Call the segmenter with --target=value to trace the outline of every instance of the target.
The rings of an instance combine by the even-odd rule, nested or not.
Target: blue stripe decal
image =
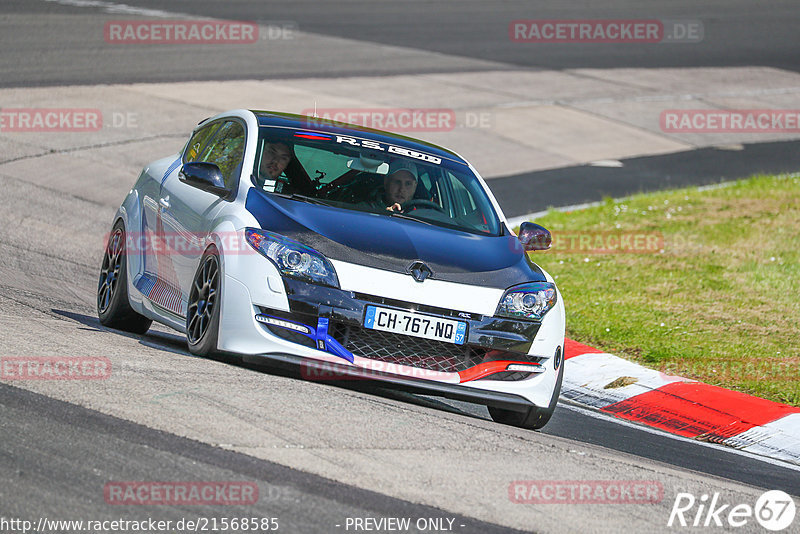
[[[181,165],[181,159],[179,156],[169,167],[165,173],[161,181],[162,186],[164,182],[171,173]]]
[[[332,136],[309,131],[295,131],[294,135],[300,137],[312,137],[319,140],[333,140]]]

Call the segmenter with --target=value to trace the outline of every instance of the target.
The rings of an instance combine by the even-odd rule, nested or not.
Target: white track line
[[[520,216],[509,218],[508,221],[512,228],[526,221],[533,221],[544,216],[551,210],[562,212],[574,211],[603,205],[603,200],[566,206],[549,208],[546,210],[535,212]],[[742,179],[738,179],[701,186],[697,186],[696,190],[700,192],[732,186]],[[800,177],[800,173],[788,173],[775,176],[781,179],[795,178]],[[617,203],[630,200],[633,196],[626,196],[624,197],[614,198],[613,202]],[[670,190],[656,190],[651,193],[665,192]],[[491,189],[491,183],[493,179],[488,179],[487,182]]]
[[[161,18],[178,17],[186,18],[189,15],[184,14],[151,9],[141,8],[124,4],[110,2],[99,0],[44,0],[46,1],[72,7],[78,7],[99,8],[108,13],[114,14],[133,15]],[[202,17],[193,17],[196,18],[204,18]]]

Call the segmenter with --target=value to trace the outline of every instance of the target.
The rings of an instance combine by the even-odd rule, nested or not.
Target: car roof
[[[365,137],[377,141],[389,144],[393,144],[435,155],[465,165],[469,165],[461,156],[443,147],[423,141],[402,135],[352,124],[295,114],[280,112],[257,110],[251,110],[257,117],[259,126],[271,126],[323,132],[331,134]]]

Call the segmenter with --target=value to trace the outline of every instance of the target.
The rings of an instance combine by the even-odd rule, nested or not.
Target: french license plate
[[[418,314],[373,306],[367,306],[364,322],[366,328],[402,334],[434,340],[450,342],[460,345],[465,342],[466,330],[466,322],[453,320],[432,316]]]

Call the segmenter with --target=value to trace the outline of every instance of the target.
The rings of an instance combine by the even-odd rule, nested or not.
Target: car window
[[[451,174],[449,177],[453,186],[456,206],[458,207],[458,215],[463,216],[474,211],[476,208],[473,197],[463,183]]]
[[[326,151],[307,146],[297,145],[294,149],[295,156],[306,171],[318,184],[327,184],[350,170],[347,166],[347,160],[336,154]]]
[[[288,137],[286,131],[260,128],[259,145],[281,144],[288,147],[291,158],[281,168],[281,174],[275,179],[254,179],[255,185],[267,194],[295,195],[296,200],[361,211],[366,211],[387,216],[397,215],[430,224],[479,234],[500,235],[502,230],[498,217],[481,182],[468,167],[400,146],[390,146],[373,141],[367,147],[350,143],[330,142],[334,139],[325,135],[300,132]],[[263,172],[257,156],[253,176],[258,177]],[[414,175],[409,182],[407,174],[398,178],[396,174],[403,171]]]
[[[492,231],[493,221],[488,218],[488,214],[493,213],[491,203],[477,179],[469,179],[467,175],[445,171],[445,185],[453,193],[450,197],[451,211],[452,217],[462,225],[467,226],[479,231]]]
[[[222,172],[226,187],[230,189],[235,186],[243,158],[245,145],[245,134],[243,126],[237,121],[227,121],[220,127],[213,140],[206,147],[196,161],[215,163]]]
[[[440,194],[437,183],[433,182],[430,174],[425,167],[421,167],[419,174],[420,187],[423,188],[430,200],[441,204],[440,200]]]
[[[183,163],[194,161],[198,161],[198,156],[205,147],[207,142],[217,130],[221,123],[218,122],[198,129],[191,138],[188,143],[182,159]]]

